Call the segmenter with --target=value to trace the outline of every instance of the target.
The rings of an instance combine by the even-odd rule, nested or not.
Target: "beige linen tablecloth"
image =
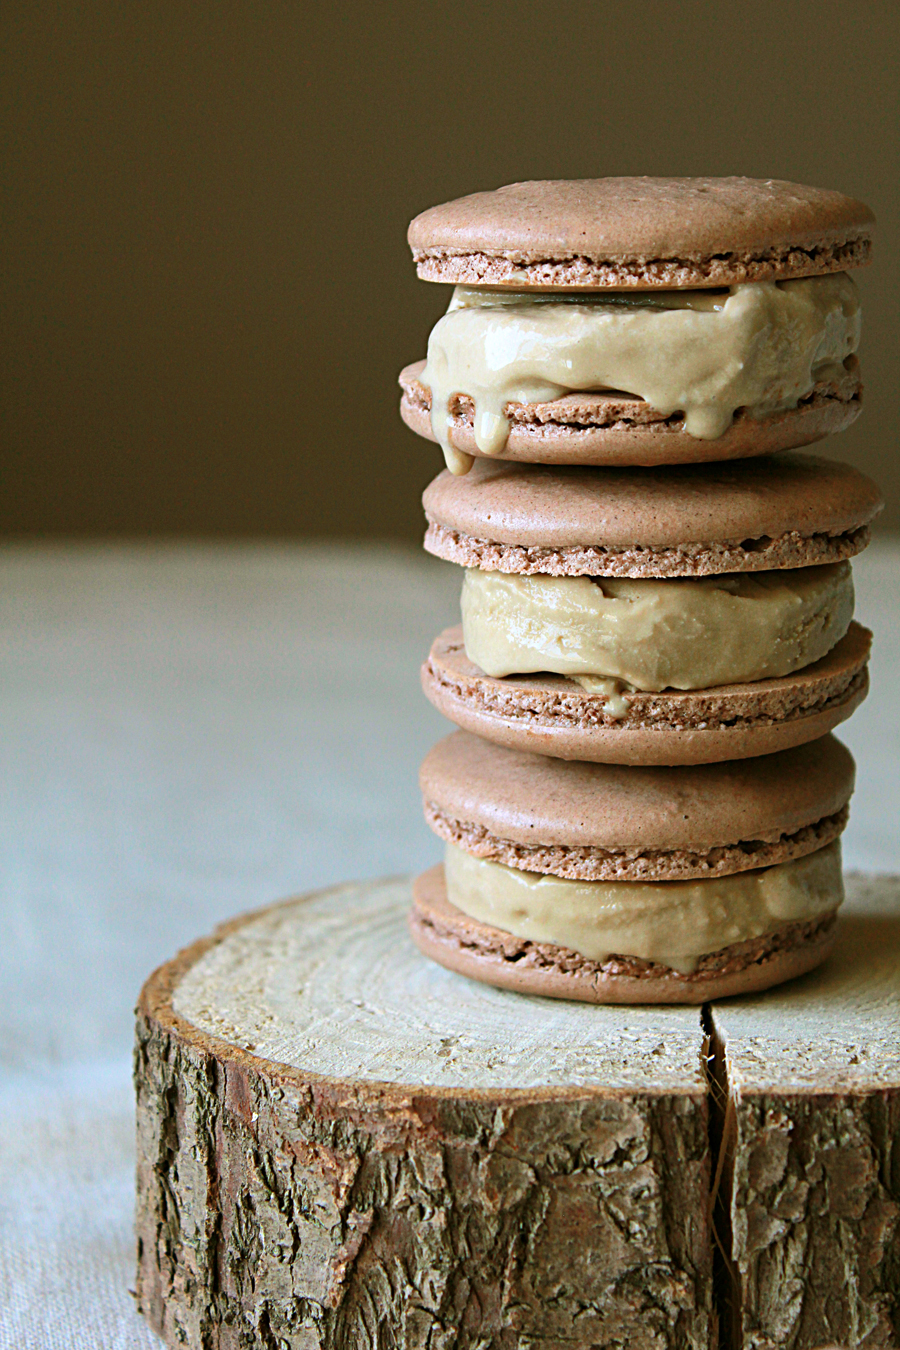
[[[410,550],[381,547],[10,547],[0,552],[0,706],[3,941],[0,945],[0,1347],[4,1350],[92,1350],[159,1345],[131,1307],[132,1111],[130,1084],[131,1009],[140,983],[153,967],[230,915],[289,894],[353,877],[415,871],[438,859],[440,849],[422,822],[415,775],[426,748],[449,729],[419,694],[417,668],[437,630],[456,619],[459,572]],[[900,544],[878,543],[855,564],[859,617],[876,631],[872,696],[841,734],[859,760],[858,786],[844,852],[848,868],[900,872],[900,709]]]

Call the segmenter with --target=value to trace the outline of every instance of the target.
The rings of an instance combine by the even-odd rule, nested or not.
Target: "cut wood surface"
[[[630,1014],[603,1006],[590,1015],[574,1004],[509,994],[442,969],[421,958],[405,929],[412,896],[406,880],[347,887],[277,906],[237,924],[184,973],[173,992],[173,1010],[192,1026],[265,1059],[333,1078],[477,1090],[587,1087],[631,1091],[705,1092],[697,1014],[688,1009],[635,1008]]]
[[[835,953],[823,968],[778,990],[716,1005],[711,1014],[727,1086],[725,1141],[730,1187],[730,1226],[735,1279],[739,1282],[741,1332],[746,1350],[843,1346],[891,1349],[900,1345],[900,881],[857,877],[850,880]]]
[[[900,1005],[900,891],[896,882],[852,880],[838,953],[822,970],[768,994],[716,1005],[704,1017],[690,1008],[601,1007],[525,997],[466,980],[421,958],[406,933],[409,881],[369,882],[301,898],[236,920],[157,971],[141,992],[137,1030],[139,1307],[171,1346],[356,1350],[540,1350],[615,1346],[636,1350],[725,1346],[878,1349],[899,1345],[900,1066],[896,1030]],[[720,1192],[732,1281],[714,1279],[712,1205],[719,1138],[724,1138]],[[705,1077],[706,1034],[712,1035],[722,1078],[721,1093]]]
[[[421,958],[407,935],[408,881],[348,887],[251,915],[189,950],[150,979],[140,999],[137,1046],[139,1306],[171,1346],[437,1350],[585,1347],[620,1343],[638,1350],[691,1350],[709,1345],[713,1331],[710,1234],[705,1218],[711,1176],[701,1030],[696,1011],[601,1008],[526,998],[468,981]]]

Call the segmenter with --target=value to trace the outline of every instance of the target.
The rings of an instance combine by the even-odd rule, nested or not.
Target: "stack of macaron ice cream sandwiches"
[[[840,844],[854,782],[854,760],[832,733],[866,697],[870,633],[855,621],[851,559],[865,547],[882,502],[876,485],[857,469],[805,449],[850,425],[860,412],[860,304],[851,272],[870,257],[873,216],[865,205],[839,193],[781,181],[730,177],[532,181],[473,195],[427,210],[410,224],[409,239],[420,278],[454,287],[448,309],[430,334],[426,358],[401,372],[401,414],[408,427],[441,447],[447,466],[425,491],[426,550],[462,568],[461,625],[439,634],[421,671],[426,696],[458,728],[431,751],[420,770],[426,818],[445,845],[445,861],[416,879],[410,921],[413,938],[425,955],[466,976],[521,992],[604,1003],[694,1003],[765,988],[807,972],[828,956],[843,895]]]

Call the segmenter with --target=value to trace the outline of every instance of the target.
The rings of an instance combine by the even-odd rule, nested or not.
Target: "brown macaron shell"
[[[854,761],[845,747],[832,736],[776,754],[734,762],[672,767],[634,767],[564,760],[503,748],[460,730],[435,745],[422,764],[420,782],[428,823],[441,837],[471,854],[523,870],[577,880],[665,881],[722,876],[788,861],[815,851],[840,835],[854,783]]]
[[[813,455],[788,452],[781,455],[714,464],[688,464],[641,468],[554,467],[479,459],[463,477],[443,471],[426,489],[422,499],[428,523],[424,547],[433,554],[463,566],[525,574],[643,577],[692,576],[801,567],[852,558],[869,543],[869,524],[884,504],[876,484],[850,465]]]
[[[442,866],[437,866],[415,879],[409,923],[412,938],[424,955],[459,974],[520,993],[606,1004],[690,1004],[763,990],[812,970],[826,959],[835,942],[835,912],[813,922],[786,924],[766,934],[702,957],[693,973],[685,975],[659,964],[617,954],[600,963],[555,944],[530,942],[470,918],[448,901]]]
[[[421,671],[423,690],[436,709],[459,727],[503,747],[565,759],[634,765],[688,765],[748,758],[784,750],[822,737],[850,716],[868,694],[867,664],[872,634],[854,622],[845,637],[821,660],[788,676],[702,690],[625,693],[627,712],[616,719],[608,714],[604,695],[590,694],[574,681],[558,675],[487,676],[466,657],[461,627],[450,628],[437,638]]]
[[[837,192],[778,180],[739,177],[707,178],[610,177],[601,179],[530,181],[470,195],[426,210],[412,221],[407,235],[420,278],[458,284],[527,288],[634,289],[703,287],[817,275],[862,265],[869,260],[874,216],[864,204]]]
[[[845,374],[840,380],[821,382],[793,409],[756,419],[739,409],[731,426],[715,440],[698,439],[685,431],[683,413],[664,415],[645,401],[628,395],[585,392],[538,404],[507,403],[505,410],[510,426],[509,437],[495,459],[528,463],[637,466],[713,462],[763,455],[807,445],[849,427],[861,411],[861,385],[857,358],[849,357],[845,363]],[[406,367],[398,378],[402,389],[400,412],[405,424],[422,437],[435,441],[430,419],[431,391],[419,381],[424,361]],[[476,458],[485,458],[474,441],[474,401],[463,393],[451,399],[449,437],[451,446]]]

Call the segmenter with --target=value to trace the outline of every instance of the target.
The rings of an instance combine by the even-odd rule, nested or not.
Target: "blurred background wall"
[[[741,174],[782,177],[837,188],[870,202],[879,218],[876,263],[864,273],[866,411],[858,424],[826,448],[877,475],[890,498],[889,523],[900,524],[897,409],[898,127],[900,7],[895,0],[791,0],[676,4],[666,0],[487,3],[340,3],[6,0],[2,82],[8,189],[4,254],[4,415],[0,533],[9,536],[419,536],[421,488],[439,467],[439,454],[399,423],[395,380],[401,366],[424,355],[427,332],[447,303],[445,288],[417,282],[404,241],[408,218],[433,203],[521,178],[618,174]]]

